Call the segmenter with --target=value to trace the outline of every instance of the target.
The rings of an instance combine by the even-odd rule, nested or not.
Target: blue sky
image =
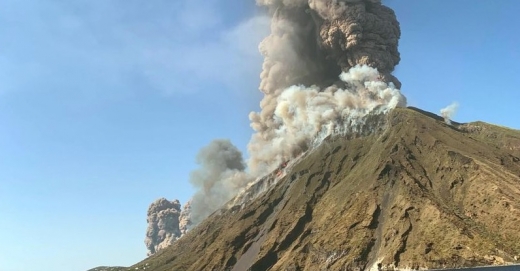
[[[144,242],[147,206],[158,197],[177,198],[184,202],[194,193],[188,181],[189,172],[196,168],[195,157],[200,148],[216,138],[228,138],[244,152],[250,136],[248,113],[257,109],[261,96],[257,89],[262,60],[257,51],[257,44],[268,31],[268,24],[252,1],[203,0],[151,1],[125,0],[49,0],[45,1],[5,0],[0,2],[0,148],[0,269],[10,271],[28,270],[81,271],[100,265],[131,265],[146,256]],[[488,1],[458,0],[447,2],[435,0],[389,0],[385,3],[395,10],[403,28],[400,46],[402,60],[396,71],[410,104],[435,113],[456,100],[461,106],[454,120],[462,122],[480,120],[520,129],[520,75],[520,38],[518,34],[520,2],[512,0]]]

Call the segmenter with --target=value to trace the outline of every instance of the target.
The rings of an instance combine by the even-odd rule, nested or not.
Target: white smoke
[[[453,117],[456,113],[459,107],[459,103],[455,102],[446,107],[441,109],[440,112],[441,115],[444,119],[447,124],[451,124],[451,121]]]
[[[334,134],[347,134],[351,132],[357,132],[358,127],[363,124],[367,116],[374,113],[384,113],[398,106],[406,106],[406,99],[393,84],[381,81],[378,71],[372,67],[358,65],[341,74],[340,78],[345,86],[341,88],[334,85],[323,89],[316,86],[306,87],[302,85],[292,86],[284,90],[277,96],[275,109],[272,118],[272,126],[276,127],[275,132],[270,134],[270,138],[264,138],[261,133],[256,133],[250,142],[249,149],[251,156],[249,167],[253,175],[266,174],[285,161],[289,160],[308,150],[326,136]]]

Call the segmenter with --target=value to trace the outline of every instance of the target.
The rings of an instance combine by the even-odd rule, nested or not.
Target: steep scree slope
[[[244,206],[218,211],[171,246],[132,267],[132,270],[146,266],[146,270],[231,270],[235,271],[294,270],[363,270],[394,267],[427,268],[474,266],[515,262],[520,255],[520,161],[516,145],[520,140],[520,132],[482,123],[446,125],[438,116],[413,108],[395,110],[387,116],[387,129],[373,135],[350,139],[336,137],[328,139],[291,168],[287,175],[268,191]]]

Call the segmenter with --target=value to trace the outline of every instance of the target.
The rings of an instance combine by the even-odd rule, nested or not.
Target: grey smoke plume
[[[447,124],[451,124],[451,120],[457,111],[459,106],[460,105],[456,102],[453,103],[446,107],[441,109],[440,111],[441,115],[444,119]]]
[[[227,140],[214,140],[207,146],[201,149],[197,156],[197,161],[200,165],[200,169],[193,171],[190,177],[190,181],[198,190],[191,200],[191,215],[190,219],[192,224],[196,225],[209,215],[220,207],[238,193],[238,191],[246,185],[250,178],[245,171],[245,164],[241,152]]]
[[[177,240],[181,236],[181,232],[179,228],[179,217],[181,213],[181,206],[179,200],[169,201],[164,198],[160,198],[152,203],[148,208],[147,217],[148,228],[146,233],[145,244],[148,250],[148,256],[154,254],[158,251],[168,246]]]
[[[185,203],[183,209],[180,214],[179,219],[179,229],[181,233],[181,236],[187,233],[191,226],[192,226],[191,215],[191,200],[189,200],[189,201]]]
[[[271,15],[271,33],[260,45],[260,51],[264,56],[264,60],[260,89],[265,95],[260,104],[261,111],[250,113],[251,126],[256,131],[249,145],[250,157],[249,166],[254,175],[264,173],[272,168],[276,164],[308,149],[308,141],[325,126],[344,121],[348,116],[363,115],[369,111],[372,97],[381,91],[392,92],[399,97],[399,105],[405,105],[405,99],[397,89],[402,85],[391,73],[399,62],[398,41],[400,37],[400,28],[394,12],[389,8],[382,5],[380,0],[257,0],[257,4],[267,7]],[[279,116],[285,112],[294,115],[295,110],[299,111],[296,118],[290,119]],[[285,144],[292,141],[291,145],[284,148],[269,148],[274,144]],[[314,128],[298,132],[303,122]],[[372,99],[384,105],[390,99]],[[380,85],[376,88],[367,88],[371,81]],[[321,106],[324,99],[327,104],[335,106]],[[295,142],[290,136],[301,137]],[[363,71],[368,74],[359,76]],[[357,110],[365,113],[353,112]],[[342,78],[338,80],[340,73]]]

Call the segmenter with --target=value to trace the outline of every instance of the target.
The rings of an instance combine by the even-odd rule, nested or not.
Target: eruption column
[[[323,126],[344,120],[348,114],[361,116],[374,107],[372,102],[383,104],[391,99],[378,99],[379,91],[393,92],[399,96],[399,105],[406,105],[404,97],[396,90],[402,85],[391,73],[399,62],[398,41],[400,37],[400,28],[394,12],[389,8],[382,5],[380,0],[257,0],[257,4],[267,7],[271,16],[271,33],[259,46],[264,58],[260,89],[265,95],[260,104],[261,110],[250,114],[251,126],[256,132],[253,136],[249,145],[250,158],[249,165],[253,175],[263,174],[272,169],[274,164],[290,158],[308,149],[309,142]],[[293,121],[280,121],[280,115],[293,113],[297,108],[300,112],[298,116],[318,129],[303,130]],[[301,138],[297,142],[285,147],[269,148],[274,144],[278,144],[292,140],[291,135]],[[330,107],[318,106],[319,102],[313,99],[324,100],[338,104],[334,106],[335,113],[331,115]],[[306,94],[290,95],[284,92],[295,92],[293,86],[300,88],[300,92]],[[369,81],[379,85],[379,90],[369,86]],[[376,75],[369,69],[362,67],[370,67],[377,70]],[[308,92],[328,94],[319,94],[309,97]],[[355,78],[347,78],[355,73],[359,75]],[[360,77],[359,72],[368,72]],[[304,116],[307,111],[312,115]],[[341,81],[337,78],[342,73]]]

